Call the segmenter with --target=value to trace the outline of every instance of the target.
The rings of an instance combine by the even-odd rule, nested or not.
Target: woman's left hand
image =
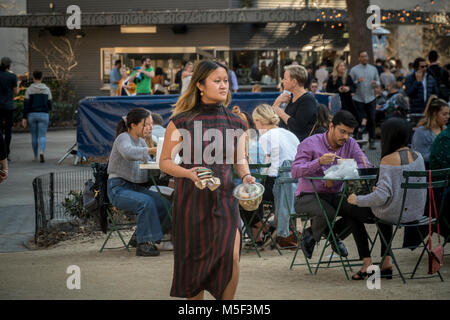
[[[245,176],[242,180],[244,184],[254,184],[256,182],[256,178],[250,175],[246,175],[248,176]]]
[[[357,198],[356,194],[353,193],[349,195],[347,201],[349,204],[356,205],[356,202]]]

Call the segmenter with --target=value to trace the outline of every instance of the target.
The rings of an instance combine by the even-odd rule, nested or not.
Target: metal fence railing
[[[47,231],[52,227],[56,227],[60,224],[66,223],[74,220],[74,217],[70,216],[62,205],[71,191],[78,192],[82,192],[84,188],[84,183],[89,179],[93,178],[92,168],[86,168],[82,170],[53,172],[34,178],[33,185],[35,204],[35,216],[36,220],[35,227],[35,242],[38,234],[42,231]]]

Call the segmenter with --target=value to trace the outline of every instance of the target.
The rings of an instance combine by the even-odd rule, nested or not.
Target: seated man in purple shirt
[[[369,161],[356,142],[351,136],[358,123],[350,112],[343,110],[334,115],[328,131],[322,134],[317,134],[309,137],[299,144],[296,156],[292,166],[292,178],[299,178],[296,192],[295,209],[296,213],[307,213],[312,219],[311,227],[305,230],[301,244],[301,248],[307,257],[311,258],[314,249],[315,243],[319,241],[322,235],[327,235],[328,227],[324,216],[315,195],[311,182],[303,177],[324,176],[324,172],[331,166],[336,164],[336,156],[344,158],[351,158],[355,160],[359,168],[363,168],[365,163],[370,166]],[[330,181],[316,180],[314,183],[330,223],[334,217],[339,201],[339,193],[343,183],[338,181]],[[344,218],[335,222],[334,233],[342,239],[349,235],[350,231],[342,235],[347,226]],[[348,255],[347,251],[342,241],[337,238],[339,250],[344,257]],[[333,252],[339,253],[333,242],[331,242]]]

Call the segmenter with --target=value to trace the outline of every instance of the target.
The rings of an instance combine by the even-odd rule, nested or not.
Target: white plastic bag
[[[345,160],[340,163],[340,164],[332,166],[328,169],[325,171],[325,175],[324,178],[329,179],[345,179],[358,178],[359,176],[357,169],[357,164],[355,160],[353,159],[345,159]]]

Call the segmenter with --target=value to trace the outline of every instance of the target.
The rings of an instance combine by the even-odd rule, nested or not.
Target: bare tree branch
[[[61,99],[68,81],[72,76],[71,72],[78,64],[75,49],[79,46],[79,41],[77,40],[73,43],[66,37],[59,37],[60,43],[56,43],[56,41],[50,40],[50,46],[47,48],[38,47],[34,42],[30,43],[30,47],[40,54],[44,60],[44,67],[50,71],[50,72],[60,84],[60,93],[59,98]]]

